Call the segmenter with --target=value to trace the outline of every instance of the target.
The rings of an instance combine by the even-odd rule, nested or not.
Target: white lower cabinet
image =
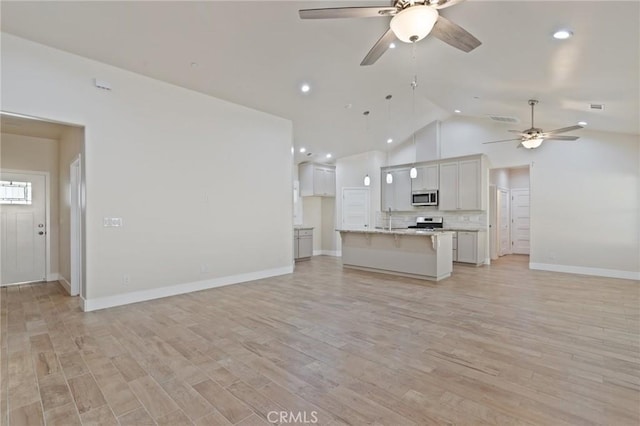
[[[456,231],[457,236],[454,240],[453,251],[453,261],[461,263],[469,263],[477,265],[482,265],[485,261],[485,244],[486,232],[478,231]]]
[[[294,259],[297,260],[309,259],[313,254],[313,229],[294,229]]]

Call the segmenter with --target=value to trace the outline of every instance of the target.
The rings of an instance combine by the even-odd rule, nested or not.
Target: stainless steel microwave
[[[428,191],[424,191],[416,192],[412,193],[412,206],[438,206],[438,190],[430,190]]]

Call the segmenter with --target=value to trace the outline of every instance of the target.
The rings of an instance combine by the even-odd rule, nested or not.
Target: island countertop
[[[348,232],[352,233],[373,234],[398,235],[423,236],[430,236],[442,234],[451,234],[455,231],[441,230],[433,230],[410,228],[400,228],[388,230],[389,229],[375,229],[354,230],[336,229],[337,232]]]

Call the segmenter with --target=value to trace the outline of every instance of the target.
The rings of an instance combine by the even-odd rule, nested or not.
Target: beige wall
[[[322,230],[322,238],[321,249],[325,255],[335,251],[336,237],[336,233],[335,229],[337,228],[336,223],[336,198],[330,197],[323,197],[321,204]]]
[[[48,172],[49,176],[50,223],[48,231],[50,238],[50,245],[47,249],[50,254],[50,262],[48,274],[48,279],[57,280],[59,252],[58,248],[60,232],[59,228],[58,189],[59,175],[58,160],[58,144],[56,140],[2,133],[0,145],[0,167],[6,169]]]
[[[89,309],[201,288],[292,272],[293,267],[292,178],[292,123],[287,120],[35,43],[7,34],[2,34],[2,106],[4,110],[66,123],[74,123],[85,127],[86,231],[86,305]],[[103,228],[103,217],[122,217],[124,225],[120,228]],[[98,89],[91,84],[94,77],[106,80],[113,86],[112,92]],[[256,207],[264,227],[246,226],[255,223]]]
[[[308,196],[302,197],[303,209],[303,225],[305,226],[314,228],[313,235],[313,247],[314,253],[318,254],[322,249],[323,224],[322,215],[322,197],[313,197]]]
[[[77,158],[81,151],[84,137],[84,131],[80,128],[69,127],[69,129],[64,132],[59,141],[59,216],[60,237],[59,240],[59,272],[62,278],[71,284],[70,262],[70,164]]]

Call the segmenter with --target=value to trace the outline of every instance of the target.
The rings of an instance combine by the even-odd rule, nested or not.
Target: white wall
[[[254,278],[291,272],[292,268],[292,125],[290,121],[34,43],[2,33],[2,110],[85,126],[86,218],[86,298],[98,302],[86,304],[90,308],[139,299]],[[102,217],[123,217],[123,228],[103,228]],[[113,91],[105,91],[93,87],[92,78],[103,79],[111,83]],[[259,211],[260,223],[268,226],[246,226],[255,223],[256,207]],[[173,286],[195,282],[199,284],[177,288]],[[132,297],[105,298],[130,293]],[[125,275],[131,279],[129,284],[122,283]]]
[[[61,136],[58,144],[59,148],[59,223],[60,230],[59,246],[59,274],[67,283],[71,283],[70,236],[70,204],[71,200],[70,191],[70,165],[78,156],[81,153],[84,139],[84,129],[75,127],[69,127]]]
[[[511,188],[529,188],[530,183],[529,174],[529,167],[523,168],[513,168],[509,169],[509,179]]]
[[[455,117],[441,124],[441,153],[443,158],[485,152],[495,168],[520,166],[530,163],[531,213],[531,264],[539,268],[630,277],[637,277],[640,270],[640,212],[639,205],[640,165],[640,138],[636,135],[628,135],[582,129],[574,133],[581,136],[577,142],[548,141],[536,150],[516,149],[517,142],[483,145],[482,142],[504,138],[508,134],[505,126],[495,124],[486,119]],[[596,220],[604,221],[602,226],[593,226]]]
[[[50,254],[49,279],[57,280],[59,257],[58,245],[60,232],[59,228],[58,189],[59,174],[58,163],[58,140],[2,133],[0,136],[1,140],[0,151],[0,168],[7,169],[48,172],[49,178],[50,221],[48,230],[50,245],[47,250]]]

